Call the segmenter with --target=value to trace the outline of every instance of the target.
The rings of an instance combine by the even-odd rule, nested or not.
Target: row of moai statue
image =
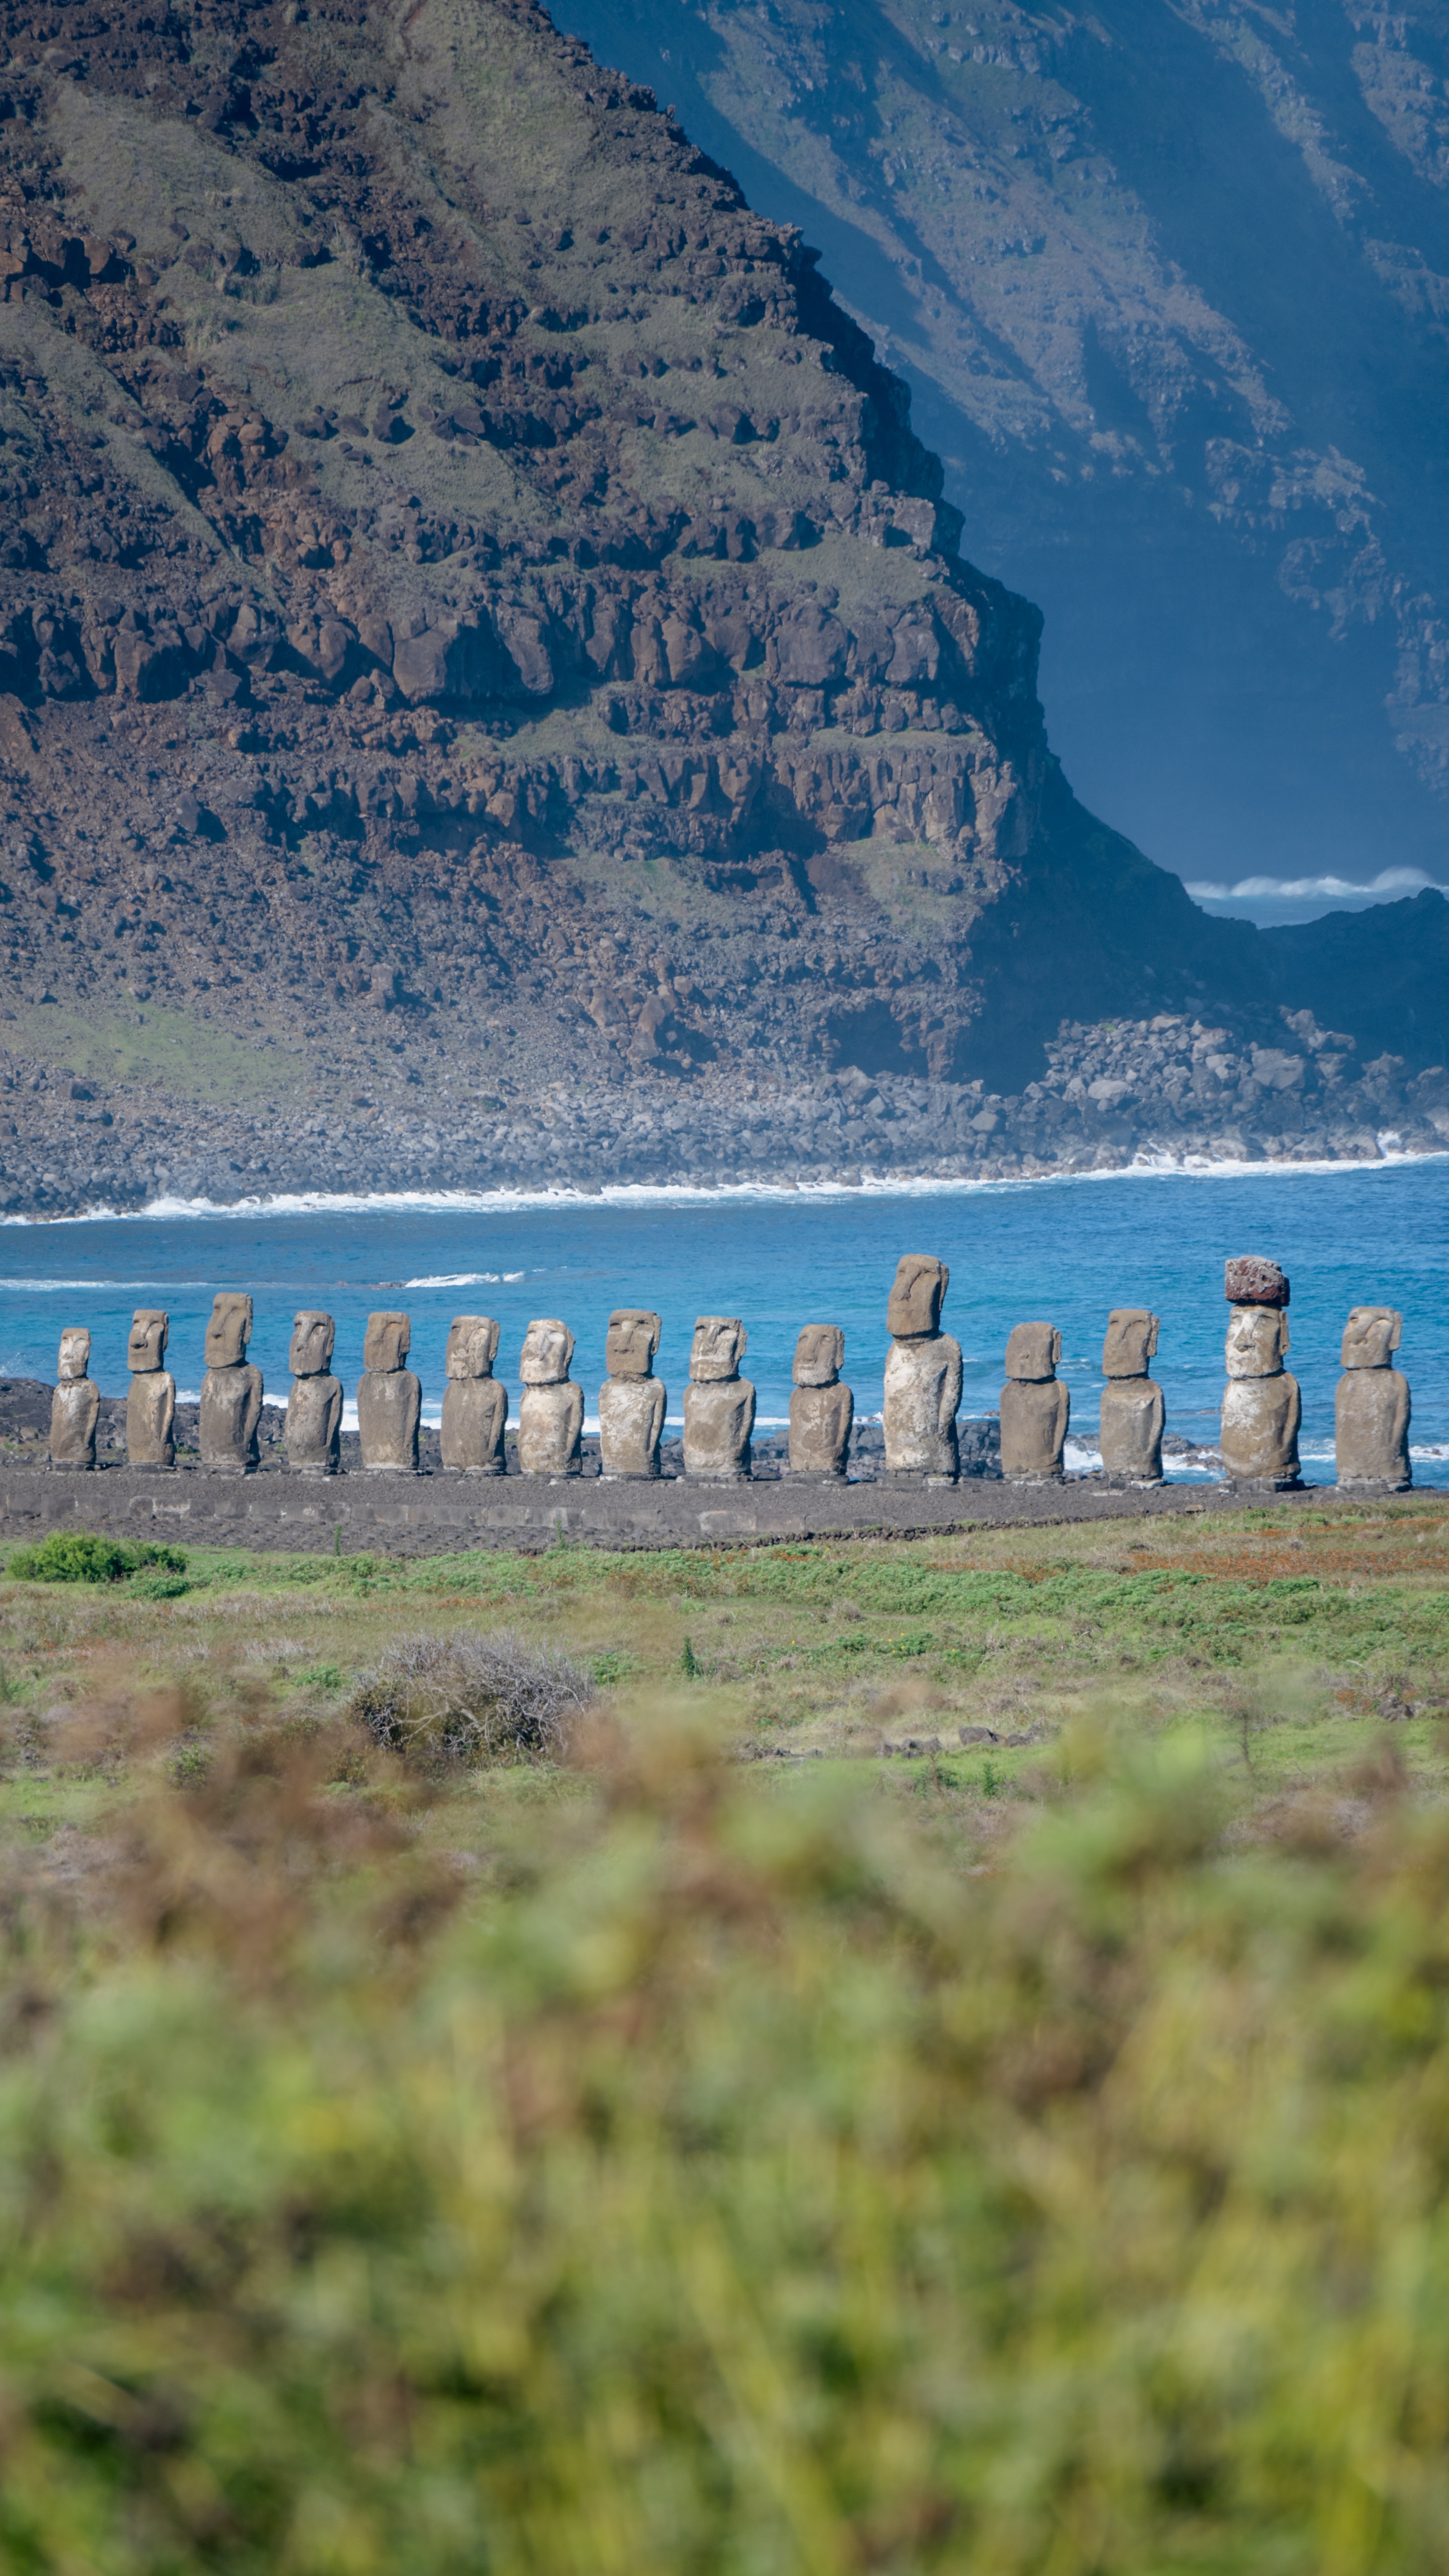
[[[1280,1489],[1299,1483],[1300,1388],[1287,1371],[1289,1281],[1276,1262],[1249,1255],[1226,1264],[1228,1382],[1222,1412],[1221,1461],[1229,1484]],[[956,1421],[963,1386],[960,1344],[940,1327],[949,1269],[933,1256],[903,1256],[888,1300],[883,1422],[886,1473],[947,1485],[959,1474]],[[1395,1309],[1355,1307],[1344,1332],[1336,1413],[1338,1485],[1352,1491],[1404,1490],[1409,1484],[1409,1385],[1391,1363],[1402,1333]],[[709,1316],[696,1322],[684,1408],[684,1473],[709,1482],[749,1477],[756,1390],[740,1373],[748,1339],[741,1319]],[[1112,1310],[1103,1347],[1100,1446],[1106,1480],[1126,1487],[1161,1483],[1165,1400],[1150,1371],[1160,1320],[1142,1307]],[[654,1310],[619,1309],[610,1316],[599,1411],[602,1474],[609,1479],[657,1478],[668,1395],[652,1371],[663,1328]],[[1008,1338],[1000,1412],[1001,1472],[1023,1485],[1063,1478],[1070,1391],[1056,1378],[1062,1336],[1048,1321],[1017,1324]],[[207,1330],[197,1438],[203,1468],[242,1475],[256,1468],[264,1380],[246,1354],[254,1318],[251,1297],[227,1292],[216,1297]],[[445,1473],[504,1475],[508,1391],[493,1375],[501,1328],[492,1317],[456,1317],[447,1336],[441,1446]],[[522,1347],[517,1462],[522,1475],[548,1477],[581,1473],[584,1392],[569,1376],[575,1338],[560,1319],[531,1322]],[[409,1367],[410,1318],[390,1311],[369,1316],[356,1406],[365,1471],[416,1473],[422,1385]],[[834,1325],[809,1325],[796,1340],[788,1451],[792,1474],[838,1480],[846,1471],[855,1404],[841,1378],[845,1335]],[[324,1477],[339,1472],[343,1388],[332,1372],[336,1328],[331,1315],[309,1310],[296,1315],[289,1356],[293,1379],[286,1410],[285,1461],[293,1472]],[[137,1310],[128,1342],[127,1456],[133,1468],[174,1468],[175,1381],[164,1366],[169,1323],[162,1310]],[[93,1468],[100,1394],[89,1377],[90,1333],[76,1328],[63,1333],[51,1422],[50,1463],[59,1468]]]

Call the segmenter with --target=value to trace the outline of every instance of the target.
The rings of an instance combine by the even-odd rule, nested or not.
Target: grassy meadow
[[[0,1799],[5,1967],[0,1993],[0,2566],[61,2576],[464,2576],[1162,2575],[1168,2570],[1331,2576],[1438,2569],[1449,2501],[1449,1501],[1424,1498],[866,1545],[431,1560],[164,1557],[92,1583],[0,1576]]]

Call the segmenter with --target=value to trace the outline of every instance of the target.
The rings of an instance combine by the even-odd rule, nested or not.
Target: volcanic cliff
[[[1035,689],[1036,612],[961,560],[938,464],[911,435],[905,392],[833,299],[799,236],[762,220],[671,119],[523,0],[242,4],[159,13],[138,5],[11,10],[0,102],[0,839],[0,1033],[8,1052],[0,1205],[36,1210],[185,1189],[468,1182],[546,1172],[724,1171],[753,1154],[800,1170],[854,1163],[839,1085],[899,1097],[916,1168],[981,1157],[1065,1019],[1154,1021],[1216,1048],[1281,1049],[1288,1010],[1370,1043],[1385,991],[1315,934],[1294,950],[1196,912],[1179,885],[1077,806],[1048,749]],[[1431,896],[1391,958],[1398,1068],[1375,1125],[1413,1123],[1396,1082],[1444,1055],[1444,905]],[[1120,1089],[1109,1134],[1067,1119],[1060,1160],[1123,1151]]]

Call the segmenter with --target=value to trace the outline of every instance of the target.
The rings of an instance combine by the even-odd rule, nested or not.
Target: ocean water
[[[785,1418],[795,1335],[804,1322],[835,1321],[846,1329],[846,1373],[862,1416],[881,1408],[886,1293],[901,1252],[939,1253],[952,1270],[944,1321],[964,1349],[964,1414],[996,1410],[1006,1332],[1016,1320],[1045,1316],[1060,1326],[1073,1414],[1068,1466],[1092,1464],[1105,1316],[1112,1305],[1148,1305],[1163,1319],[1155,1371],[1165,1391],[1169,1430],[1211,1443],[1222,1393],[1223,1259],[1256,1250],[1280,1259],[1292,1279],[1292,1367],[1304,1391],[1304,1473],[1331,1483],[1333,1400],[1343,1319],[1352,1303],[1389,1302],[1405,1313],[1402,1365],[1413,1387],[1415,1480],[1449,1485],[1449,1155],[1360,1168],[1151,1171],[1021,1182],[713,1192],[622,1189],[593,1197],[274,1202],[229,1210],[161,1202],[142,1214],[0,1227],[0,1371],[51,1379],[61,1326],[86,1323],[93,1333],[92,1373],[105,1392],[124,1391],[127,1324],[136,1305],[163,1305],[171,1316],[170,1362],[182,1394],[200,1388],[205,1320],[217,1288],[250,1290],[257,1310],[252,1352],[275,1399],[285,1400],[290,1323],[298,1307],[325,1307],[338,1319],[336,1370],[352,1395],[369,1309],[406,1308],[427,1419],[439,1418],[446,1328],[456,1312],[495,1314],[503,1326],[499,1364],[517,1413],[519,1346],[531,1316],[561,1315],[577,1336],[574,1368],[593,1420],[609,1310],[618,1304],[657,1307],[665,1321],[659,1367],[677,1420],[694,1318],[704,1312],[744,1317],[761,1424]]]

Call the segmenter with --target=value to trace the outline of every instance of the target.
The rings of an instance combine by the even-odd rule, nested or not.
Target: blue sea
[[[336,1368],[351,1396],[371,1308],[406,1308],[427,1420],[440,1416],[445,1334],[455,1313],[492,1313],[503,1325],[499,1367],[518,1398],[518,1349],[531,1316],[561,1315],[578,1339],[574,1368],[593,1420],[608,1312],[618,1304],[657,1307],[665,1321],[659,1367],[677,1420],[695,1316],[717,1312],[745,1318],[761,1425],[785,1419],[795,1334],[804,1322],[839,1322],[859,1414],[881,1409],[886,1294],[901,1252],[938,1253],[952,1271],[944,1321],[964,1349],[966,1415],[996,1410],[1007,1329],[1018,1320],[1045,1316],[1060,1327],[1073,1412],[1068,1466],[1093,1465],[1104,1323],[1112,1305],[1148,1305],[1163,1319],[1155,1371],[1165,1390],[1169,1431],[1211,1444],[1222,1394],[1223,1259],[1250,1250],[1277,1257],[1292,1277],[1292,1367],[1304,1391],[1304,1473],[1331,1483],[1333,1400],[1343,1319],[1353,1303],[1392,1303],[1405,1313],[1402,1365],[1413,1387],[1415,1480],[1449,1485],[1449,1155],[1363,1167],[1155,1171],[1018,1182],[702,1192],[621,1188],[596,1199],[572,1196],[285,1201],[227,1209],[164,1201],[139,1214],[0,1227],[0,1371],[50,1380],[61,1326],[85,1323],[93,1333],[92,1373],[105,1392],[124,1391],[128,1321],[136,1305],[164,1305],[171,1317],[170,1363],[183,1396],[200,1389],[204,1324],[217,1288],[250,1290],[257,1309],[252,1351],[276,1400],[285,1401],[291,1317],[299,1307],[326,1307],[338,1320]]]

